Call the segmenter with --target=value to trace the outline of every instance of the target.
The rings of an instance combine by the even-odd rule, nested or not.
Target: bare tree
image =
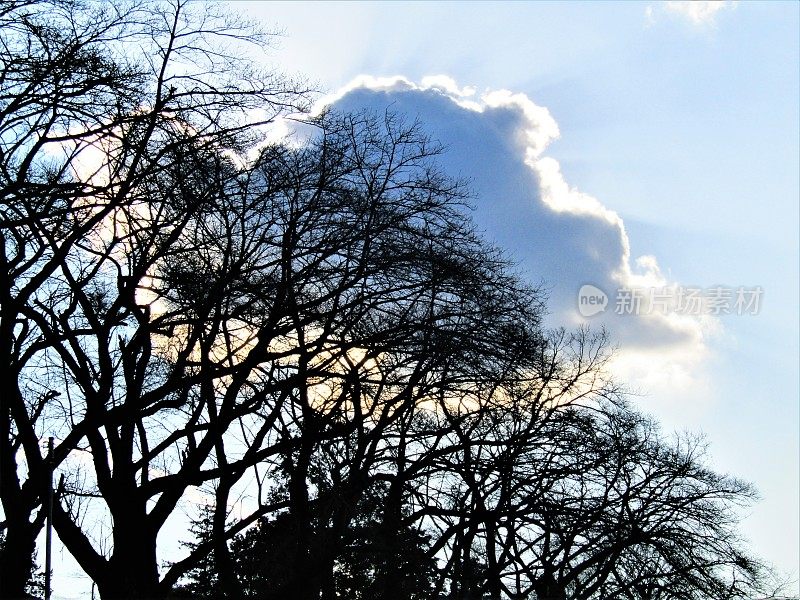
[[[5,1],[0,8],[2,32],[0,86],[0,181],[2,250],[0,325],[3,378],[9,385],[2,397],[0,474],[5,536],[1,563],[3,597],[23,596],[35,539],[45,514],[40,508],[51,469],[89,449],[98,486],[119,504],[110,507],[122,538],[131,556],[112,557],[111,564],[146,561],[147,550],[126,537],[124,522],[135,528],[137,516],[127,501],[121,471],[137,469],[114,449],[133,444],[136,411],[147,417],[147,405],[132,400],[147,384],[141,375],[142,355],[147,352],[148,312],[137,297],[139,284],[153,262],[153,253],[168,247],[175,226],[197,212],[204,191],[192,190],[196,197],[176,199],[166,187],[157,195],[147,195],[148,188],[172,184],[194,169],[219,168],[221,150],[243,152],[260,138],[259,127],[302,98],[278,78],[260,72],[219,44],[252,43],[263,45],[269,38],[202,6],[188,9],[181,3],[105,4],[59,1]],[[58,503],[55,517],[61,536],[89,572],[117,576],[74,528],[74,523]],[[59,441],[48,463],[39,442],[49,432]],[[118,583],[118,587],[148,581],[148,567]],[[61,498],[76,486],[69,479],[59,488]],[[128,385],[127,398],[118,391],[121,378]]]
[[[388,600],[432,594],[454,598],[743,598],[762,581],[761,565],[747,555],[735,532],[735,506],[752,498],[750,486],[705,468],[699,446],[690,440],[667,443],[651,422],[632,411],[604,372],[605,335],[543,331],[543,294],[520,280],[500,251],[478,236],[466,213],[467,188],[436,168],[437,147],[417,124],[389,114],[297,116],[296,137],[270,142],[267,126],[305,106],[303,91],[246,60],[249,44],[261,50],[271,37],[209,5],[185,5],[181,0],[110,5],[72,0],[31,0],[0,3],[0,368],[8,389],[0,398],[0,496],[4,516],[0,577],[3,597],[23,597],[52,469],[61,470],[53,516],[59,536],[105,598],[164,598],[186,575],[207,569],[214,597],[335,599],[363,584],[371,596]],[[158,535],[182,505],[203,511],[205,528],[184,558],[163,566],[158,560]],[[251,543],[267,553],[260,580],[231,550]],[[52,458],[44,457],[41,441],[49,434],[58,439]],[[371,572],[362,579],[342,575],[358,563]]]
[[[623,402],[560,409],[528,444],[517,444],[519,452],[496,487],[514,486],[513,501],[506,505],[496,525],[479,529],[486,564],[499,566],[487,570],[485,587],[496,597],[534,592],[537,598],[559,599],[624,598],[750,598],[762,591],[769,571],[749,553],[736,533],[738,509],[753,500],[752,488],[737,479],[716,474],[704,465],[702,447],[693,439],[665,440],[651,421],[641,416]],[[492,533],[497,537],[493,542],[485,538]],[[491,576],[499,577],[492,588]]]
[[[334,567],[355,507],[375,480],[384,477],[392,446],[387,441],[402,422],[450,388],[469,385],[506,362],[510,348],[538,345],[539,304],[535,293],[506,272],[506,261],[475,236],[461,208],[462,189],[434,169],[428,160],[438,151],[413,124],[407,127],[390,115],[383,118],[358,115],[323,119],[319,138],[297,150],[267,148],[249,181],[249,193],[260,192],[271,204],[266,214],[280,215],[274,224],[259,223],[264,248],[277,243],[273,275],[258,281],[273,281],[278,288],[267,296],[286,331],[265,330],[263,324],[251,322],[247,328],[258,333],[258,341],[282,348],[278,355],[260,355],[261,367],[285,374],[279,388],[287,393],[272,413],[273,422],[259,421],[259,434],[250,435],[246,446],[257,463],[254,467],[283,473],[286,479],[286,500],[294,534],[291,574],[279,595],[334,597]],[[234,574],[224,575],[227,550],[222,546],[214,548],[220,574],[235,589]],[[218,524],[228,520],[226,498],[217,496]],[[262,440],[269,445],[261,453],[254,450]]]
[[[268,512],[287,507],[296,525],[295,570],[288,582],[298,598],[329,594],[336,550],[351,516],[347,506],[358,501],[384,448],[382,433],[436,390],[466,382],[512,346],[536,342],[539,306],[534,294],[505,272],[505,261],[474,234],[462,211],[463,188],[440,174],[428,160],[438,152],[414,124],[407,126],[390,116],[323,117],[312,124],[312,138],[298,148],[278,143],[247,153],[263,139],[249,112],[266,109],[271,119],[293,95],[281,88],[275,94],[259,80],[218,81],[223,56],[204,41],[215,33],[236,36],[207,13],[187,20],[182,6],[152,5],[122,13],[110,8],[98,52],[115,69],[113,47],[153,38],[160,63],[140,65],[122,80],[133,90],[128,106],[109,85],[107,107],[99,106],[94,129],[64,116],[55,135],[29,126],[22,134],[33,136],[31,166],[47,168],[49,143],[66,153],[57,166],[66,188],[41,182],[39,196],[8,187],[4,226],[16,243],[11,253],[21,266],[8,277],[12,376],[20,389],[16,413],[10,410],[8,444],[31,443],[5,456],[41,463],[37,428],[57,428],[56,461],[67,475],[59,487],[54,519],[59,535],[105,597],[158,597],[213,549],[224,595],[238,595],[226,541]],[[156,554],[157,535],[189,489],[212,483],[214,492],[213,536],[161,575]],[[247,509],[240,502],[232,525],[230,513],[237,489],[264,482],[262,471],[279,466],[288,476],[288,499],[270,502],[261,488]],[[323,493],[310,472],[318,451],[333,448],[351,455],[336,486]],[[36,507],[48,467],[30,471],[28,514]],[[84,16],[80,5],[64,4],[62,18],[78,30]],[[21,6],[32,31],[39,32],[37,7]],[[113,522],[110,539],[102,540],[90,522]],[[82,101],[96,91],[93,80],[74,95]],[[22,389],[41,389],[38,405],[24,398]],[[36,177],[19,166],[15,181],[36,182]],[[39,202],[41,194],[54,194],[64,207]],[[80,29],[74,35],[82,43],[93,38]],[[13,490],[3,500],[12,507]]]

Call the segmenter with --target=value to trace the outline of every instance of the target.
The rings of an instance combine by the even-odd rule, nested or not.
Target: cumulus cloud
[[[545,154],[549,144],[560,136],[557,124],[547,109],[537,105],[526,95],[505,90],[478,91],[443,76],[427,77],[417,84],[403,77],[377,78],[363,75],[323,101],[341,110],[392,110],[421,120],[428,131],[448,149],[439,161],[451,175],[468,178],[475,196],[474,219],[490,240],[508,251],[529,278],[549,289],[549,324],[571,327],[588,322],[594,327],[607,326],[620,349],[615,363],[621,375],[636,387],[649,391],[660,388],[676,391],[702,389],[700,366],[708,353],[708,339],[718,328],[716,319],[652,310],[649,314],[617,315],[614,309],[618,290],[629,288],[675,290],[677,283],[666,278],[654,256],[633,258],[623,219],[599,200],[567,184],[557,161]],[[585,319],[578,310],[578,290],[587,283],[597,287],[609,296],[608,310]],[[647,312],[648,298],[644,298],[641,312]]]
[[[736,4],[734,0],[670,0],[657,6],[668,13],[686,20],[695,26],[714,25],[717,14],[724,9],[734,8]],[[648,5],[645,9],[645,13],[649,23],[653,23],[656,18],[656,10],[652,5]]]

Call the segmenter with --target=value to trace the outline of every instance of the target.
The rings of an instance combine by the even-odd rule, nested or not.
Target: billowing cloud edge
[[[473,86],[461,86],[448,75],[428,75],[417,83],[403,76],[378,77],[370,75],[360,75],[334,92],[321,98],[313,108],[316,113],[332,106],[354,91],[439,93],[463,109],[479,113],[495,108],[511,109],[521,115],[521,125],[515,133],[522,154],[521,158],[535,175],[539,184],[538,195],[551,212],[591,218],[605,222],[619,232],[622,253],[617,263],[618,267],[607,275],[621,288],[676,288],[680,283],[668,279],[661,270],[656,257],[647,255],[632,259],[630,243],[622,217],[596,198],[567,184],[557,160],[544,154],[549,145],[560,137],[559,126],[547,108],[537,105],[525,94],[504,89],[479,91]],[[706,371],[707,362],[712,354],[710,341],[727,335],[717,317],[653,312],[635,317],[642,329],[670,332],[663,344],[649,334],[641,344],[634,339],[618,345],[610,365],[612,373],[636,391],[657,399],[661,409],[667,401],[674,409],[684,410],[687,404],[702,402],[711,395],[710,379]],[[566,327],[585,324],[572,306],[550,306],[551,310],[562,317]]]

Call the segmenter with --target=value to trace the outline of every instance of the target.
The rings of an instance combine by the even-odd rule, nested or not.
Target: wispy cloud
[[[672,0],[656,5],[648,5],[645,9],[645,14],[648,24],[653,24],[657,19],[657,12],[662,11],[685,20],[695,26],[713,26],[720,11],[735,8],[736,4],[735,0]]]

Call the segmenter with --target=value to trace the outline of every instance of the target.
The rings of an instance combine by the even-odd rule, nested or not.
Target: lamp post
[[[53,445],[54,439],[51,435],[48,440],[48,453],[47,458],[48,480],[47,507],[46,532],[45,582],[45,600],[50,600],[51,596],[51,571],[52,537],[53,496]]]

